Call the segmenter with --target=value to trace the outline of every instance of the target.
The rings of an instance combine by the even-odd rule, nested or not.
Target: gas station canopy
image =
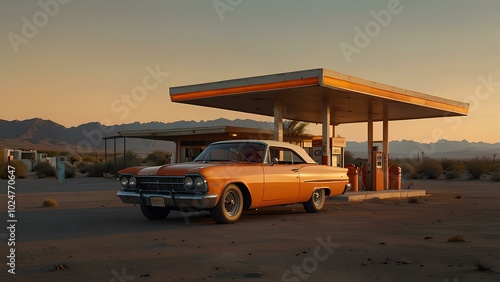
[[[334,135],[335,125],[362,122],[367,122],[367,158],[366,177],[367,187],[372,190],[383,190],[389,188],[389,121],[461,116],[467,115],[469,106],[468,104],[399,88],[346,75],[326,69],[314,69],[230,80],[170,88],[171,101],[176,102],[256,114],[267,116],[274,116],[274,140],[283,141],[283,119],[295,120],[322,124],[322,165],[333,165],[329,139]],[[378,151],[378,147],[374,146],[373,134],[374,128],[373,123],[381,120],[383,127],[382,151]]]
[[[282,118],[322,124],[324,115],[324,103],[328,103],[330,110],[330,124],[335,125],[341,124],[384,120],[384,111],[388,121],[460,116],[467,115],[468,109],[468,104],[399,88],[354,77],[322,68],[244,78],[170,88],[171,101],[189,104],[256,114],[267,116],[275,116],[275,101],[280,101],[283,107]]]

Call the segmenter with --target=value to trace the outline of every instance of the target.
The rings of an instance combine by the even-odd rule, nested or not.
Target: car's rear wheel
[[[320,211],[323,207],[324,206],[326,197],[325,196],[325,190],[323,189],[316,189],[318,190],[314,190],[312,194],[310,199],[307,202],[303,203],[304,208],[307,212],[312,213],[316,213]]]
[[[155,207],[143,205],[141,205],[141,210],[144,216],[149,219],[152,220],[161,220],[166,218],[169,214],[171,210],[170,208],[162,207]]]
[[[210,209],[210,213],[215,222],[222,224],[233,223],[237,221],[240,217],[242,213],[243,207],[243,196],[241,191],[239,187],[234,184],[230,184],[225,187],[217,205]]]

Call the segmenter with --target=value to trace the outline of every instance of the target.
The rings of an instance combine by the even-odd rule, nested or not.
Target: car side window
[[[275,158],[278,159],[278,164],[298,164],[305,163],[305,161],[297,154],[292,150],[286,148],[276,147],[271,147],[269,150],[269,154],[271,159]]]

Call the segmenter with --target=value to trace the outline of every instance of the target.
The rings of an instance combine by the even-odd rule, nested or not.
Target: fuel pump
[[[372,189],[370,190],[377,191],[384,190],[384,183],[383,162],[383,152],[378,150],[378,146],[374,146],[372,150],[372,163],[371,168],[372,166],[372,171],[371,175],[372,179],[371,183],[372,185]]]

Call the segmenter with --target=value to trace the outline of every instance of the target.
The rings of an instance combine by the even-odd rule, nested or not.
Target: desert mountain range
[[[178,121],[170,123],[157,122],[141,123],[137,122],[128,124],[106,126],[96,122],[88,123],[68,128],[49,120],[34,118],[35,119],[9,121],[0,119],[0,148],[49,150],[62,151],[87,150],[104,151],[103,136],[113,136],[116,132],[126,130],[151,129],[165,129],[222,126],[231,126],[272,129],[273,124],[269,122],[263,122],[246,119],[229,120],[224,118],[208,121]],[[391,158],[400,157],[416,156],[417,152],[422,155],[438,158],[472,158],[476,157],[493,158],[493,154],[500,152],[500,143],[491,144],[482,142],[457,141],[441,140],[435,143],[425,144],[409,140],[390,141]],[[127,139],[127,150],[133,150],[139,153],[145,153],[158,149],[168,151],[174,150],[174,144],[170,142],[153,141],[140,139]],[[367,147],[366,142],[351,142],[347,141],[347,150],[360,157],[366,155]],[[121,146],[121,141],[117,141],[117,147]],[[108,150],[110,150],[110,141],[108,141]]]

